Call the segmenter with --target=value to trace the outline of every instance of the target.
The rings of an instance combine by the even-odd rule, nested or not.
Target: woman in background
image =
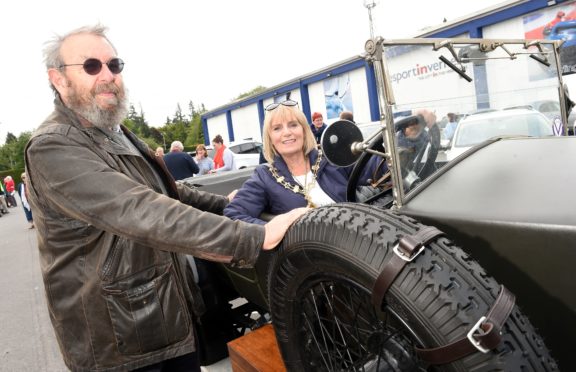
[[[236,170],[235,160],[234,157],[234,153],[224,145],[222,135],[217,135],[212,141],[213,146],[216,151],[214,158],[214,169],[210,170],[209,173],[213,173],[227,171]]]
[[[196,175],[203,175],[209,173],[214,167],[214,163],[213,159],[208,156],[207,149],[203,144],[199,144],[196,148],[196,154],[194,158],[199,168],[199,173]]]
[[[30,225],[28,229],[32,229],[36,226],[34,226],[32,214],[30,206],[28,202],[27,191],[26,177],[26,173],[22,173],[21,178],[22,182],[19,183],[17,188],[22,204],[23,208],[25,212],[26,218]]]

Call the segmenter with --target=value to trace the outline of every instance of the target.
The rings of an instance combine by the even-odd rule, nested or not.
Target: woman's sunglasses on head
[[[85,72],[90,75],[95,75],[99,74],[102,69],[103,64],[100,60],[93,58],[88,58],[84,63],[80,64],[67,64],[59,66],[59,69],[69,66],[82,66]],[[123,71],[124,65],[124,61],[119,58],[113,58],[105,63],[112,74],[119,74]]]
[[[290,107],[297,106],[298,106],[298,102],[291,100],[287,100],[280,102],[276,103],[272,103],[268,105],[265,107],[265,111],[271,111],[275,109],[281,105]]]

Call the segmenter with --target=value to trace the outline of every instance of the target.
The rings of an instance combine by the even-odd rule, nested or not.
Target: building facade
[[[346,60],[299,77],[270,88],[256,95],[232,102],[207,112],[201,117],[206,145],[217,134],[221,134],[226,143],[250,138],[261,142],[265,107],[270,103],[283,101],[288,98],[297,101],[310,122],[312,113],[318,112],[322,113],[326,123],[330,124],[337,120],[341,111],[352,111],[356,122],[365,122],[378,120],[380,115],[378,104],[376,80],[373,67],[365,61],[362,55],[357,55]],[[470,15],[428,29],[414,37],[441,38],[453,38],[457,37],[472,38],[541,39],[564,40],[561,50],[562,68],[565,82],[570,92],[576,92],[576,19],[576,1],[524,0],[515,0],[505,2]],[[390,73],[409,79],[409,72],[401,71],[391,71]],[[423,69],[422,73],[430,72]]]

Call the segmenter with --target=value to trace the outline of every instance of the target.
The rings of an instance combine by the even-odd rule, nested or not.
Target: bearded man
[[[34,212],[42,270],[50,316],[65,363],[72,371],[121,371],[141,369],[148,371],[199,371],[192,313],[200,314],[202,305],[184,254],[241,267],[253,265],[262,249],[271,249],[279,243],[290,224],[303,213],[305,208],[279,216],[263,226],[230,220],[220,215],[229,198],[191,189],[174,182],[161,158],[121,124],[127,112],[127,99],[122,77],[124,63],[105,34],[105,27],[83,27],[49,42],[44,53],[50,84],[56,96],[54,111],[33,134],[25,151],[30,203]]]

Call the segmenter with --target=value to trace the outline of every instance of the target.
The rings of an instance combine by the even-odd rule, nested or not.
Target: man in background
[[[343,120],[347,120],[353,123],[355,123],[353,115],[354,114],[350,111],[342,111],[339,116],[340,119]]]
[[[195,174],[199,174],[199,170],[198,166],[191,155],[183,151],[185,146],[179,141],[174,141],[171,145],[170,152],[164,156],[164,161],[168,169],[176,181],[191,177]]]

